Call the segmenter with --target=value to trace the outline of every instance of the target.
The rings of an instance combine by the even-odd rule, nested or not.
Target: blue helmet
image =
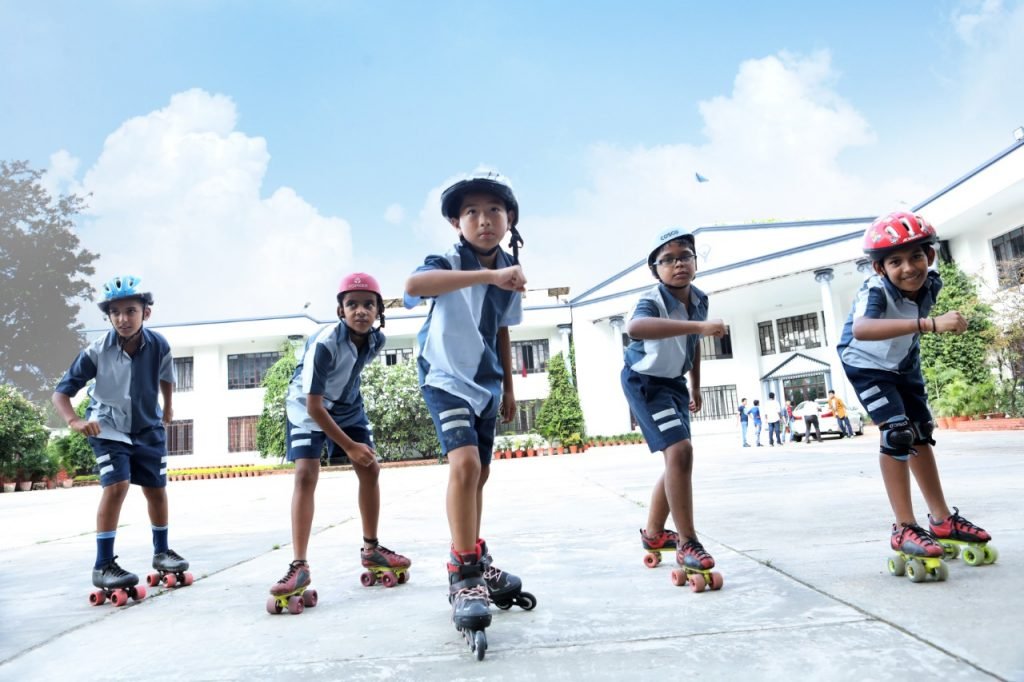
[[[137,298],[146,305],[153,305],[153,295],[149,292],[144,292],[139,289],[140,278],[130,275],[116,276],[103,284],[103,299],[98,302],[98,306],[104,314],[108,314],[109,305],[112,301],[130,298]]]

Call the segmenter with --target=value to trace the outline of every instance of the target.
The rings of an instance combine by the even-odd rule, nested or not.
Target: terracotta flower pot
[[[72,488],[74,484],[74,480],[70,478],[67,478],[62,481],[62,486],[65,488]]]

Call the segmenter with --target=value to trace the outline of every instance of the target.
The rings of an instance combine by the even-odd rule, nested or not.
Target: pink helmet
[[[862,248],[865,254],[874,258],[881,258],[891,251],[917,244],[923,246],[934,243],[938,237],[935,229],[921,216],[907,212],[894,212],[877,219],[865,231]]]
[[[384,309],[384,302],[380,285],[374,277],[368,274],[358,272],[349,274],[343,277],[340,283],[337,298],[339,305],[341,304],[343,297],[345,293],[364,291],[376,294],[378,306],[378,313],[381,324],[379,325],[383,328],[385,322]]]

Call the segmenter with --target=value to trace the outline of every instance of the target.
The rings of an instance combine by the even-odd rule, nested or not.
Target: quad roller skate
[[[645,565],[649,568],[656,568],[662,561],[662,553],[669,552],[675,553],[678,548],[679,536],[677,532],[666,529],[655,535],[648,535],[645,529],[640,529],[641,539],[642,545],[646,553],[643,560]]]
[[[194,580],[193,575],[185,570],[189,568],[189,562],[169,548],[167,551],[155,554],[151,565],[157,572],[147,575],[147,584],[151,587],[155,587],[162,583],[169,588],[180,586],[190,586]]]
[[[307,562],[300,560],[296,560],[291,563],[285,576],[270,588],[271,597],[267,599],[266,608],[269,614],[280,614],[285,610],[293,614],[301,614],[305,608],[314,608],[317,603],[317,594],[316,590],[307,589],[311,582],[311,573]]]
[[[997,549],[988,545],[992,535],[961,516],[957,507],[953,507],[953,514],[941,522],[937,522],[929,516],[931,534],[943,548],[943,557],[947,560],[954,560],[960,555],[968,565],[975,566],[994,563],[998,557]]]
[[[379,581],[384,587],[389,588],[405,583],[411,578],[408,569],[411,565],[411,560],[381,545],[377,545],[371,549],[363,548],[360,553],[362,566],[368,569],[360,577],[361,584],[369,588]]]
[[[457,630],[462,633],[478,661],[483,660],[488,646],[484,629],[490,625],[492,616],[489,611],[487,585],[483,578],[483,565],[477,552],[461,554],[452,549],[451,560],[447,565],[449,581],[449,601],[452,607],[452,620]]]
[[[146,592],[145,588],[138,585],[138,576],[123,569],[117,564],[115,555],[103,568],[93,569],[92,580],[94,586],[101,589],[92,592],[89,596],[90,603],[95,606],[101,605],[108,600],[115,606],[124,606],[128,601],[129,597],[137,602],[145,598]]]
[[[536,606],[537,600],[533,594],[522,590],[522,582],[520,578],[497,568],[493,564],[493,559],[489,552],[485,541],[481,539],[478,543],[478,550],[483,568],[483,577],[488,589],[489,598],[500,610],[508,610],[514,605],[526,610],[531,610]]]
[[[698,540],[691,538],[681,545],[676,554],[676,560],[679,568],[672,570],[670,577],[673,584],[677,586],[689,585],[693,592],[702,592],[708,589],[715,591],[721,589],[724,584],[724,579],[721,573],[709,570],[715,566],[714,559],[706,551]]]
[[[897,527],[894,523],[891,538],[891,547],[897,554],[888,560],[888,569],[891,575],[896,576],[906,575],[912,582],[919,583],[930,577],[937,581],[945,581],[948,576],[948,568],[942,561],[943,547],[926,531],[916,524],[903,524]]]

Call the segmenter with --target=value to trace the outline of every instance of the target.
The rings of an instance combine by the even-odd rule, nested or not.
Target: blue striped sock
[[[164,553],[168,550],[168,526],[152,526],[154,554]]]
[[[103,531],[96,534],[97,550],[96,562],[94,568],[99,569],[109,563],[114,557],[114,546],[116,531]]]

